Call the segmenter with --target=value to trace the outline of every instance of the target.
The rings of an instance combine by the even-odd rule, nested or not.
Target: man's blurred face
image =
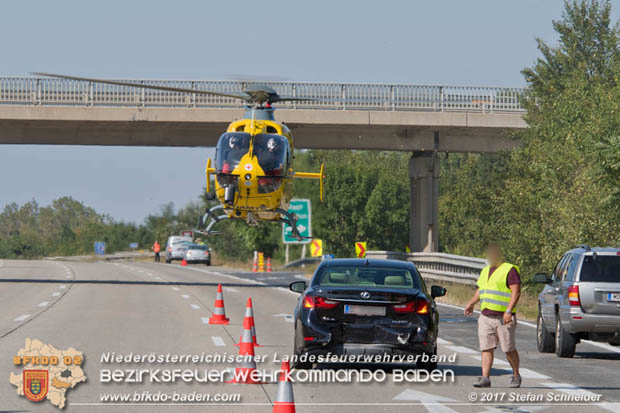
[[[493,244],[488,246],[486,252],[487,260],[491,266],[496,266],[502,263],[502,254],[501,247],[498,245]]]

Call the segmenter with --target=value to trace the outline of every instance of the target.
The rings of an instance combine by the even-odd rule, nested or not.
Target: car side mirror
[[[445,296],[447,292],[446,288],[440,286],[434,285],[432,286],[431,287],[431,294],[432,298],[436,298]]]
[[[537,283],[539,283],[550,284],[552,280],[548,277],[546,273],[536,273],[534,276],[533,281]]]
[[[308,284],[304,281],[297,281],[290,284],[289,287],[290,290],[297,293],[303,293],[306,289]]]

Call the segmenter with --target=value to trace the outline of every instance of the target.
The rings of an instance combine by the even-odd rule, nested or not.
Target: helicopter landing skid
[[[218,215],[214,214],[219,210],[223,210],[225,208],[221,205],[217,205],[207,210],[203,217],[199,219],[198,228],[204,226],[205,230],[197,230],[196,232],[206,236],[217,235],[223,233],[220,231],[212,231],[213,226],[219,222],[226,219],[231,219],[227,214]]]
[[[204,226],[204,230],[195,231],[205,236],[217,235],[223,233],[220,231],[213,231],[212,229],[218,222],[229,219],[236,219],[225,214],[217,215],[218,210],[224,210],[224,206],[218,205],[208,209],[202,218],[201,218],[198,226],[200,227]],[[308,239],[312,237],[302,237],[297,227],[297,218],[295,214],[292,214],[285,210],[279,208],[274,210],[282,216],[277,221],[285,223],[292,227],[292,236],[300,241]],[[247,221],[248,225],[254,225],[258,224],[257,218],[250,214]]]
[[[290,226],[292,230],[292,234],[291,235],[299,241],[302,241],[307,239],[311,239],[311,237],[307,237],[301,236],[297,227],[297,216],[294,214],[289,213],[289,212],[279,208],[274,210],[279,213],[280,213],[281,217],[278,222],[282,222]]]

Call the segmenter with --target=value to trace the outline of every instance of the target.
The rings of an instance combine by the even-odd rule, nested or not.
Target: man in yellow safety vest
[[[474,383],[474,387],[491,387],[490,374],[493,363],[495,348],[499,345],[504,352],[513,370],[513,374],[509,386],[513,388],[521,387],[521,377],[519,373],[519,355],[516,349],[515,336],[517,324],[516,313],[516,306],[520,296],[520,288],[521,282],[518,269],[515,265],[504,262],[501,247],[498,243],[489,243],[486,253],[488,264],[481,272],[477,285],[477,289],[464,311],[465,315],[473,314],[475,304],[480,301],[480,316],[478,320],[478,333],[482,358],[482,376]]]

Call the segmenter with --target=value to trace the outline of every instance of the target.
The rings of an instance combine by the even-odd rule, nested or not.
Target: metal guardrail
[[[124,80],[132,83],[158,85],[196,90],[207,90],[223,92],[241,91],[251,84],[265,84],[277,90],[279,94],[303,98],[319,99],[317,101],[281,102],[277,106],[284,109],[346,110],[413,111],[498,112],[524,112],[521,102],[525,89],[511,88],[377,84],[316,83],[306,82],[265,82],[154,80]],[[0,77],[0,104],[25,105],[115,106],[162,107],[214,107],[221,108],[240,106],[239,100],[226,97],[171,92],[62,79],[27,77]]]
[[[478,258],[439,253],[409,253],[385,251],[367,251],[367,257],[370,258],[404,260],[411,261],[415,264],[423,278],[442,281],[464,284],[475,285],[481,271],[486,265],[486,260]]]

